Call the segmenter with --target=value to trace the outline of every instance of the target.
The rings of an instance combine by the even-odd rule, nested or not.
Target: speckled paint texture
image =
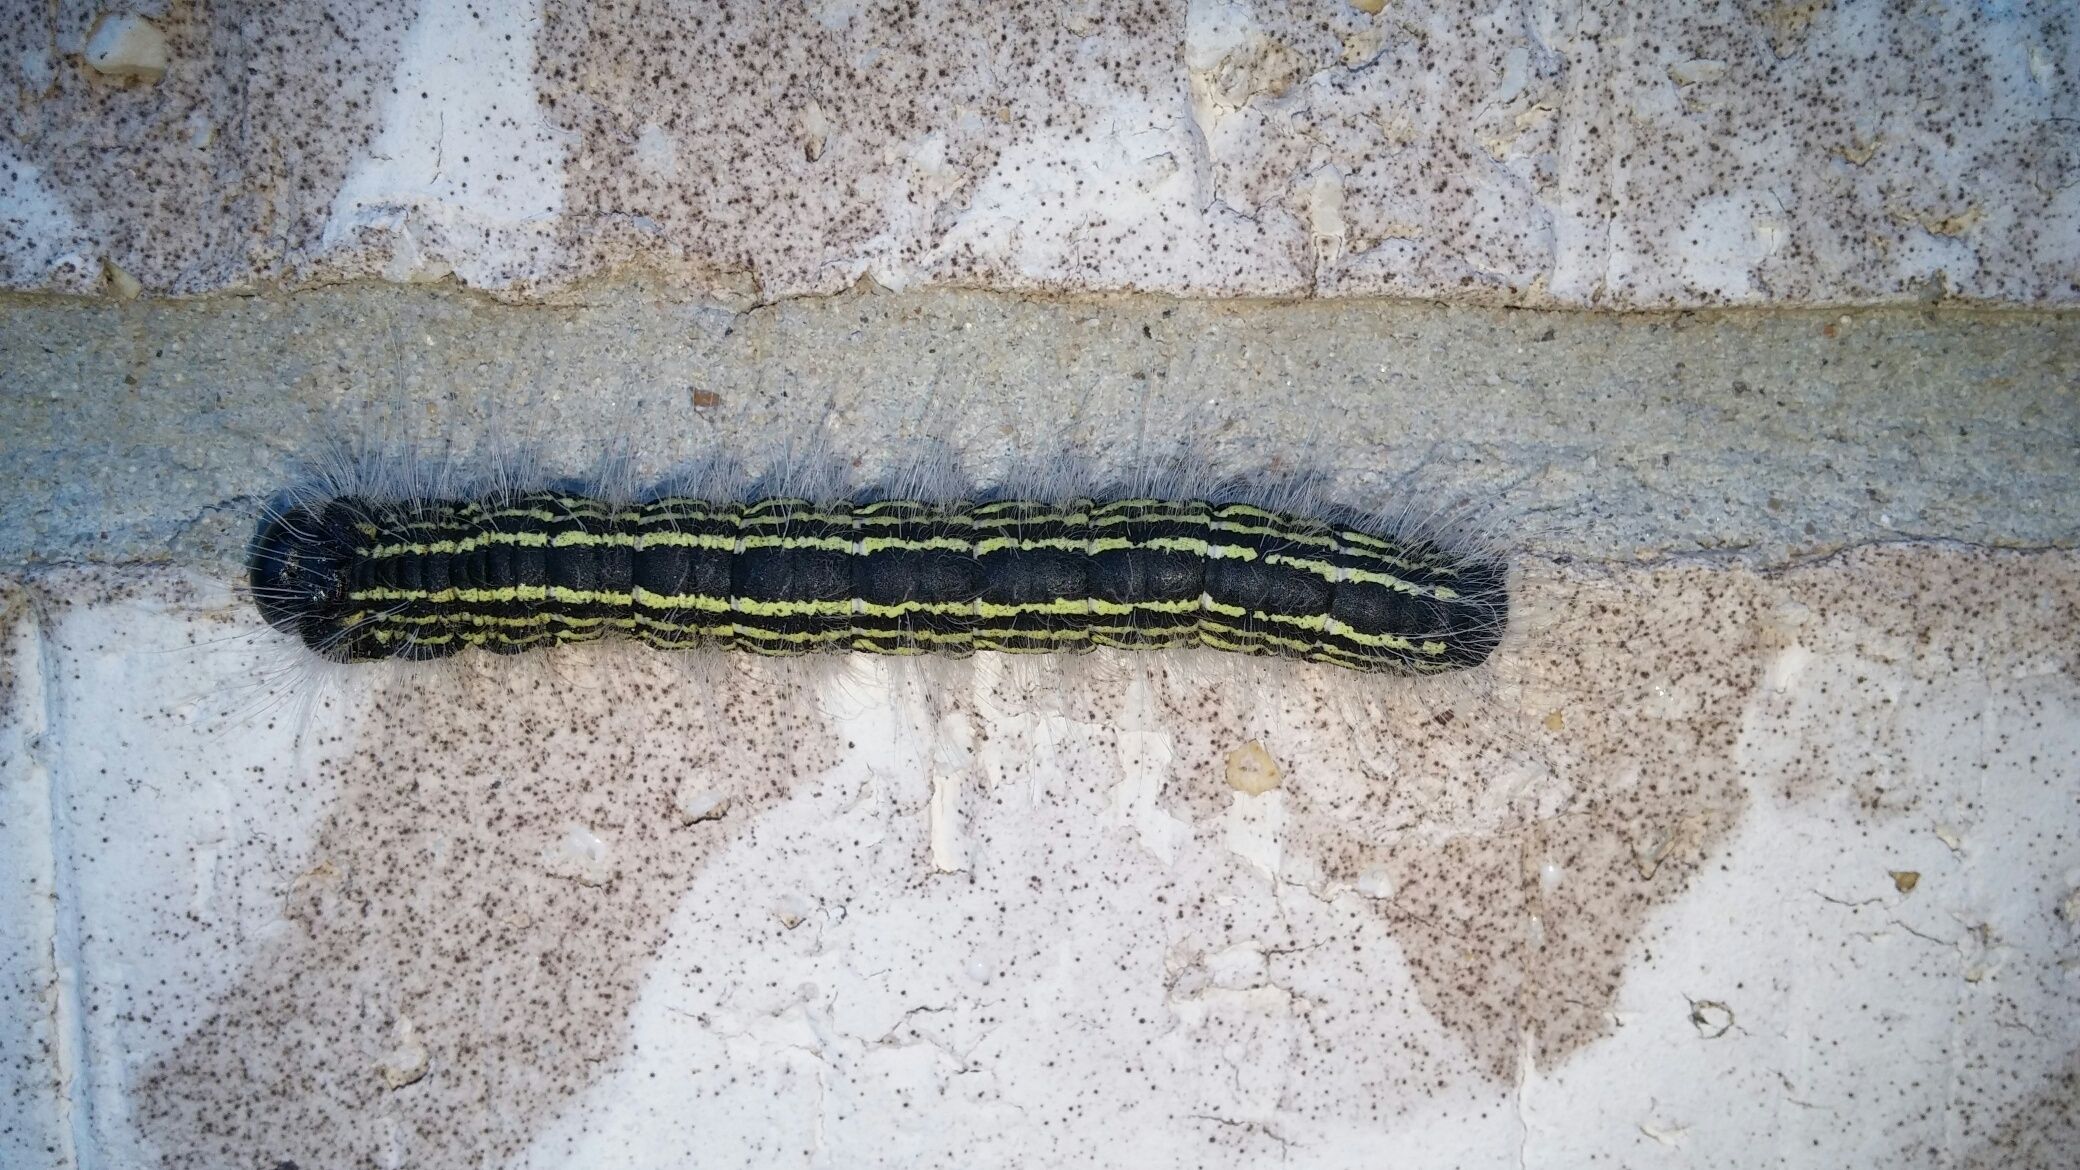
[[[30,759],[59,772],[57,856],[85,925],[59,954],[83,972],[73,1010],[92,1140],[106,1159],[165,1164],[787,1165],[856,1164],[1375,1165],[1381,1156],[1551,1165],[1759,1147],[1798,1164],[2056,1164],[2038,1126],[2058,1121],[2076,1033],[2072,787],[2080,751],[2070,632],[2080,621],[2073,556],[1895,546],[1760,575],[1707,564],[1529,574],[1547,615],[1503,687],[1438,694],[1292,667],[1239,688],[1191,669],[962,667],[925,675],[879,662],[839,675],[592,649],[537,669],[419,673],[268,712],[229,740],[201,714],[252,667],[254,620],[175,574],[41,576],[10,643],[43,663],[37,700],[54,719]],[[1226,757],[1252,743],[1276,762],[1277,784],[1251,795],[1224,781]]]
[[[101,71],[86,50],[101,10],[83,3],[13,7],[0,21],[0,84],[14,95],[0,133],[0,283],[23,290],[189,293],[355,277],[453,279],[515,299],[555,295],[605,271],[639,267],[687,290],[765,300],[838,291],[866,275],[885,285],[1304,296],[1376,295],[1612,308],[1930,300],[2041,304],[2080,301],[2080,25],[2062,3],[1421,3],[866,4],[367,2],[218,9],[149,5],[170,61],[160,79]]]

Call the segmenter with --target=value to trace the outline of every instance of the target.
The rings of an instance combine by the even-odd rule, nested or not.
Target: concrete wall
[[[2055,5],[1418,6],[467,6],[425,4],[55,7],[6,14],[0,210],[0,579],[0,1165],[81,1167],[358,1166],[2047,1166],[2080,1144],[2080,322],[2074,300],[2078,25]],[[1377,684],[1324,669],[1177,658],[794,665],[664,657],[617,646],[444,669],[315,671],[239,595],[242,550],[266,501],[342,442],[431,462],[592,471],[617,443],[636,480],[719,449],[757,466],[812,446],[869,483],[944,449],[982,484],[1068,452],[1097,476],[1167,450],[1242,477],[1308,472],[1335,499],[1476,526],[1518,566],[1516,627],[1496,666],[1459,685]]]

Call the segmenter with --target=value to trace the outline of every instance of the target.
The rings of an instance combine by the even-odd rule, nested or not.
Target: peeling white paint
[[[1112,790],[1111,803],[1114,815],[1135,834],[1141,846],[1166,865],[1174,862],[1181,847],[1191,836],[1190,826],[1161,807],[1159,800],[1174,752],[1170,739],[1158,725],[1145,681],[1137,681],[1128,687],[1128,708],[1122,712],[1122,729],[1119,735],[1119,764],[1122,777]]]
[[[612,850],[608,842],[589,827],[575,822],[566,822],[555,831],[554,838],[541,852],[541,863],[545,871],[553,876],[596,886],[608,880],[613,870]]]
[[[1229,850],[1252,866],[1267,879],[1276,880],[1280,874],[1283,836],[1286,824],[1286,800],[1284,792],[1272,791],[1259,795],[1234,792],[1222,821],[1223,840]]]

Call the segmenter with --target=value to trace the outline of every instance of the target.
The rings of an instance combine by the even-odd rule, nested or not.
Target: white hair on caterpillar
[[[1246,504],[1282,514],[1331,521],[1509,567],[1508,598],[1497,649],[1480,667],[1417,679],[1354,672],[1318,663],[1244,656],[1203,648],[991,656],[985,671],[996,704],[1020,694],[1028,706],[1075,711],[1079,692],[1111,692],[1136,682],[1164,693],[1195,691],[1258,693],[1299,686],[1346,710],[1353,725],[1421,718],[1494,703],[1531,628],[1522,559],[1511,556],[1501,502],[1425,484],[1420,470],[1404,472],[1391,488],[1354,497],[1350,481],[1377,480],[1378,470],[1317,458],[1318,439],[1296,457],[1239,457],[1207,436],[1234,431],[1157,418],[1147,403],[1129,442],[1111,442],[1078,413],[1045,452],[1032,452],[1017,429],[997,426],[997,441],[963,454],[937,434],[991,429],[937,397],[927,396],[917,413],[879,441],[844,444],[858,453],[844,458],[835,434],[844,412],[827,402],[805,429],[782,436],[662,433],[657,442],[638,442],[627,417],[609,424],[618,436],[593,445],[588,469],[582,443],[513,442],[495,425],[430,441],[398,434],[400,410],[354,437],[323,444],[267,507],[272,518],[346,495],[382,503],[467,499],[554,487],[621,505],[670,495],[733,502],[788,495],[821,505],[871,499],[909,499],[931,504],[1010,499],[1044,501],[1140,497]],[[978,659],[930,657],[879,659],[845,652],[772,659],[707,649],[665,652],[619,640],[512,655],[467,652],[431,661],[331,662],[269,628],[251,634],[276,649],[273,664],[256,672],[258,712],[292,701],[302,709],[343,687],[442,687],[468,693],[505,680],[523,680],[623,653],[664,656],[696,697],[752,674],[841,702],[887,685],[892,671],[916,680],[927,694],[976,693]],[[710,431],[750,430],[710,419]]]

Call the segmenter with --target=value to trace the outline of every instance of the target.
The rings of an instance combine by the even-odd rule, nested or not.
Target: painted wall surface
[[[0,287],[76,292],[201,292],[363,277],[458,281],[512,298],[546,297],[606,271],[643,269],[690,291],[767,299],[840,291],[866,276],[884,285],[1300,296],[1386,295],[1495,303],[1623,308],[1966,299],[2007,305],[2080,301],[2080,31],[2062,0],[1994,4],[1723,0],[1714,3],[1150,0],[1138,3],[629,3],[364,0],[203,6],[149,2],[137,16],[72,0],[0,13]]]
[[[835,675],[593,653],[534,670],[396,677],[226,732],[202,713],[256,670],[250,618],[177,573],[42,577],[14,594],[8,663],[10,901],[61,913],[10,918],[10,996],[48,998],[9,1038],[12,1164],[96,1165],[949,1166],[1547,1165],[2056,1165],[2072,1150],[2080,906],[2080,692],[2071,673],[2080,584],[2073,555],[1885,548],[1769,575],[1705,565],[1534,572],[1551,617],[1508,696],[1427,697],[1279,667],[1237,677],[1166,668],[1026,669],[995,659],[940,673],[874,663]]]

